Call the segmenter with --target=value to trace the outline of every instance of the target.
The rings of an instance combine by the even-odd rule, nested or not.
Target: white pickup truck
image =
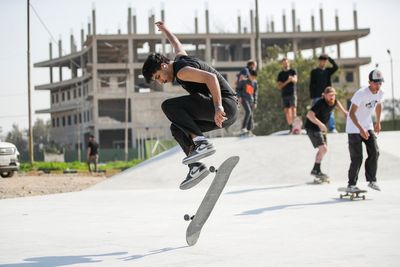
[[[11,143],[5,142],[0,142],[0,176],[4,178],[11,177],[13,176],[15,171],[18,171],[20,166],[19,159],[19,155],[20,155],[16,146]]]

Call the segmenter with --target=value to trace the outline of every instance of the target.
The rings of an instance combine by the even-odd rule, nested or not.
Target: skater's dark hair
[[[256,61],[254,60],[249,60],[247,63],[246,67],[250,69],[250,68],[256,64]]]
[[[253,70],[250,70],[249,73],[251,76],[257,77],[257,71]]]
[[[158,53],[151,53],[147,58],[142,68],[142,73],[147,83],[149,83],[152,81],[152,77],[154,73],[161,69],[161,64],[163,63],[167,63],[167,64],[171,61],[168,58]]]

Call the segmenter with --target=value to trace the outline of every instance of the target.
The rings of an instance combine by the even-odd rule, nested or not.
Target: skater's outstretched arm
[[[166,37],[169,41],[173,47],[176,55],[179,56],[187,56],[187,54],[183,46],[177,37],[165,26],[164,22],[160,21],[159,21],[154,24],[158,27],[158,31],[161,31]]]
[[[381,124],[380,120],[382,108],[382,104],[380,103],[378,103],[376,107],[375,114],[376,112],[376,120],[374,128],[374,130],[377,134],[378,133],[381,131]]]
[[[348,112],[339,101],[337,101],[337,105],[340,110],[340,112],[341,110],[346,117],[348,116]]]
[[[310,110],[310,112],[309,110],[306,116],[310,121],[319,127],[321,131],[326,133],[327,132],[327,128],[326,125],[321,122],[316,116],[314,111]]]
[[[215,109],[215,113],[214,120],[218,127],[222,128],[222,124],[226,119],[224,110],[222,104],[221,91],[219,83],[217,77],[214,73],[207,72],[202,70],[186,66],[188,67],[183,68],[177,73],[177,77],[182,80],[187,81],[206,84],[211,94]]]

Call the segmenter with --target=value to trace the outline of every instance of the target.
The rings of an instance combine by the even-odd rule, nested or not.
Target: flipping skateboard
[[[295,117],[292,124],[292,129],[291,134],[301,134],[302,128],[302,122],[301,117]]]
[[[366,192],[367,194],[367,190],[360,190],[362,189],[356,190],[351,190],[346,187],[342,187],[337,189],[339,190],[337,191],[341,192],[345,192],[347,194],[340,194],[340,197],[341,199],[345,197],[350,197],[351,200],[357,199],[361,199],[365,200],[366,199],[365,194]],[[360,195],[361,194],[363,195]]]
[[[232,171],[237,164],[239,160],[239,156],[232,156],[223,162],[218,169],[212,166],[209,168],[211,172],[215,172],[216,174],[213,180],[196,213],[192,216],[185,214],[184,219],[187,221],[191,220],[186,232],[186,240],[188,245],[191,246],[195,245],[200,235],[202,229],[205,223],[209,217],[230,176]]]

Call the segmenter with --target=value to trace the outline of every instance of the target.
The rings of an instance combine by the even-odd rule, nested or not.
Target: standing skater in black
[[[176,56],[174,62],[162,55],[157,53],[150,54],[143,65],[142,72],[147,82],[155,81],[161,84],[168,83],[172,83],[174,80],[182,86],[189,94],[184,96],[165,100],[162,104],[162,109],[166,116],[172,122],[171,129],[172,134],[183,150],[186,156],[181,163],[189,165],[189,173],[179,187],[182,189],[189,189],[206,177],[209,173],[208,168],[198,160],[211,155],[217,151],[212,144],[202,133],[232,125],[235,121],[237,117],[237,99],[234,92],[222,75],[209,65],[187,54],[183,46],[175,35],[165,26],[164,22],[157,22],[156,25],[169,41],[174,49]]]
[[[315,176],[317,180],[324,181],[329,177],[321,171],[321,163],[328,149],[326,133],[327,133],[327,129],[326,124],[328,123],[331,113],[336,106],[347,116],[348,112],[344,108],[339,101],[336,100],[336,90],[332,87],[327,87],[322,95],[322,98],[315,103],[307,114],[307,119],[305,125],[306,130],[309,137],[314,148],[318,148],[318,151],[315,157],[315,162],[311,174]]]

